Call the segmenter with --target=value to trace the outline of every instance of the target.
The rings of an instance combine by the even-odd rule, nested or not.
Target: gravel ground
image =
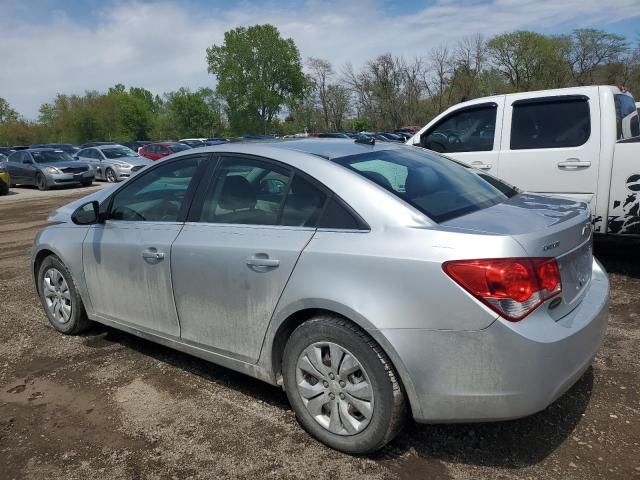
[[[52,195],[17,195],[0,198],[0,432],[0,478],[128,479],[217,478],[363,478],[498,479],[547,478],[551,479],[640,478],[639,326],[640,320],[640,242],[602,241],[596,243],[596,254],[610,272],[612,291],[610,326],[603,348],[583,378],[567,393],[545,411],[524,419],[498,423],[446,425],[409,425],[396,441],[374,456],[352,457],[332,451],[310,438],[299,426],[282,390],[225,369],[100,325],[78,337],[62,336],[49,327],[34,290],[29,270],[29,253],[33,237],[51,210],[87,192],[80,189],[57,191]]]

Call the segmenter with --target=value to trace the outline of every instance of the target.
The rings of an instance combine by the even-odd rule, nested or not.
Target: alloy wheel
[[[67,323],[71,319],[72,307],[71,294],[67,282],[61,272],[54,268],[50,268],[44,274],[42,288],[46,306],[52,318],[57,322],[63,324]]]
[[[374,404],[373,389],[368,375],[363,366],[353,354],[338,344],[329,342],[317,342],[307,347],[299,356],[296,367],[296,378],[297,388],[304,405],[313,418],[323,427],[332,433],[340,435],[354,435],[364,430],[370,422],[373,414]]]
[[[106,172],[106,176],[107,180],[109,183],[113,183],[117,182],[117,179],[115,174],[113,170],[111,169],[107,169]]]

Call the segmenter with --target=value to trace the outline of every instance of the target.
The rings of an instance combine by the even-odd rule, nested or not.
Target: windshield
[[[333,161],[367,178],[414,207],[438,223],[453,219],[503,202],[509,197],[502,191],[484,179],[476,172],[444,157],[411,147],[390,150],[383,150],[333,159]]]
[[[177,152],[190,149],[190,148],[192,148],[185,144],[174,144],[167,147],[173,152]]]
[[[132,150],[126,147],[112,147],[106,148],[101,149],[102,153],[104,154],[107,159],[114,159],[128,157],[138,157],[138,154]]]
[[[69,162],[74,161],[72,157],[65,153],[61,151],[52,151],[32,151],[31,154],[35,162],[39,164],[44,164],[62,162]]]

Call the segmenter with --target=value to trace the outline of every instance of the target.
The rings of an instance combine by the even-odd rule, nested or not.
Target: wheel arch
[[[328,314],[338,316],[348,321],[367,332],[376,342],[388,357],[396,371],[406,395],[413,417],[420,417],[420,407],[415,388],[407,369],[395,349],[380,330],[376,329],[370,321],[347,306],[327,300],[315,300],[296,304],[291,306],[277,315],[276,323],[272,321],[271,329],[267,334],[262,354],[262,363],[271,374],[274,383],[282,386],[282,358],[287,341],[296,328],[315,316],[322,314]]]

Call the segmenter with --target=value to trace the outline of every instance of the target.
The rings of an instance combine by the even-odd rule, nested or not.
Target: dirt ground
[[[106,327],[97,326],[87,333],[76,337],[62,336],[49,327],[35,294],[29,269],[29,254],[34,234],[46,224],[46,216],[55,208],[85,193],[82,189],[14,201],[11,196],[0,198],[0,479],[80,479],[287,478],[335,479],[340,478],[519,479],[523,478],[576,479],[619,479],[640,478],[640,326],[640,242],[596,242],[596,254],[609,270],[612,289],[610,325],[604,346],[592,366],[571,390],[543,412],[521,420],[498,423],[446,425],[411,425],[381,453],[368,457],[352,457],[332,451],[310,438],[299,426],[281,390],[242,375]]]

